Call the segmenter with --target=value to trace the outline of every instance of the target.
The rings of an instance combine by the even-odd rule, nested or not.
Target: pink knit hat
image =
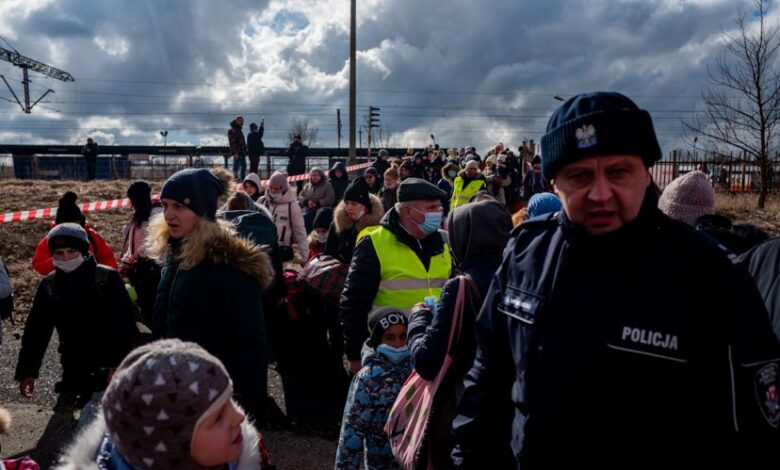
[[[288,182],[287,183],[288,174],[284,172],[280,171],[275,171],[272,175],[269,180],[269,185],[278,186],[282,187],[284,192],[290,189]]]
[[[702,215],[715,213],[715,194],[707,175],[701,171],[696,170],[685,174],[672,181],[663,191],[658,204],[660,210],[673,219],[687,223],[694,226],[697,219]]]

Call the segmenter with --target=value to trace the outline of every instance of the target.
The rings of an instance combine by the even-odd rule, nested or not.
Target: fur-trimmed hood
[[[179,267],[184,270],[195,267],[208,257],[213,263],[233,267],[247,274],[256,280],[263,289],[268,289],[274,278],[274,271],[268,256],[245,238],[238,236],[233,225],[225,221],[210,221],[202,218],[189,237],[182,240],[178,254]],[[171,255],[171,240],[167,224],[161,215],[150,220],[146,244],[148,256],[163,265]]]
[[[106,433],[106,425],[103,415],[99,414],[95,420],[79,434],[75,441],[65,452],[62,461],[53,469],[58,470],[99,470],[95,458]],[[238,464],[237,470],[259,470],[261,460],[258,447],[259,434],[255,428],[245,420],[241,425],[243,438],[242,451]]]
[[[314,231],[312,231],[307,238],[310,249],[313,248],[317,248],[323,246],[325,246],[325,243],[320,243]]]
[[[442,167],[440,171],[441,177],[452,184],[455,178],[451,178],[447,173],[451,170],[456,172],[456,177],[459,172],[460,168],[454,163],[449,163]]]
[[[378,225],[384,214],[383,206],[381,200],[375,194],[369,194],[371,205],[371,213],[367,212],[357,223],[358,231],[363,230],[364,228]],[[333,220],[337,235],[353,228],[357,224],[349,218],[346,212],[346,206],[344,201],[339,203],[334,212],[334,218]]]

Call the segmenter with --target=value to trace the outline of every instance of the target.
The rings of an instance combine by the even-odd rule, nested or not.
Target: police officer
[[[526,222],[515,230],[485,300],[477,324],[478,356],[466,379],[464,396],[453,426],[457,442],[452,458],[457,468],[473,468],[486,460],[485,448],[508,445],[520,468],[556,468],[575,457],[579,466],[632,468],[651,459],[666,459],[664,468],[683,458],[718,458],[711,446],[718,436],[737,431],[776,431],[780,417],[778,409],[779,344],[773,334],[762,301],[752,281],[719,248],[695,230],[660,213],[648,170],[661,156],[650,115],[621,94],[600,92],[578,95],[568,100],[552,116],[542,139],[543,171],[562,200],[563,212]],[[511,398],[510,413],[491,414],[488,408]]]
[[[452,261],[448,247],[439,231],[443,217],[442,199],[447,195],[430,183],[418,178],[409,178],[400,184],[397,194],[399,202],[385,214],[378,227],[365,231],[357,236],[359,240],[353,254],[344,290],[340,302],[340,316],[345,338],[345,349],[351,372],[355,373],[360,370],[361,347],[368,335],[367,324],[368,313],[375,307],[390,306],[409,312],[414,305],[428,296],[440,297],[441,289],[452,273]]]

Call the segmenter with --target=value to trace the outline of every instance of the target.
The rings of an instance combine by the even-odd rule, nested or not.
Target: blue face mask
[[[448,171],[448,176],[452,178],[455,178],[457,176],[457,172],[455,171]]]
[[[418,224],[418,228],[424,233],[428,235],[437,231],[441,225],[443,214],[440,210],[436,212],[424,212],[425,217],[425,218],[422,224]],[[413,207],[411,208],[418,212],[423,213],[423,212]]]
[[[382,354],[392,361],[393,363],[398,364],[410,357],[410,351],[408,345],[405,345],[399,348],[395,348],[384,343],[377,346],[376,351],[381,354]]]

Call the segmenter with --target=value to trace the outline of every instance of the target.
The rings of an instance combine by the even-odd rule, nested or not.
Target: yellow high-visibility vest
[[[399,241],[394,233],[381,226],[368,233],[380,263],[380,275],[381,279],[379,289],[373,302],[373,308],[389,306],[401,309],[408,313],[415,304],[422,302],[426,296],[435,296],[440,299],[442,288],[451,275],[452,260],[446,243],[443,252],[432,257],[427,271],[415,252],[407,245]]]
[[[457,176],[454,181],[453,188],[453,194],[451,200],[450,211],[454,210],[457,207],[467,204],[476,193],[486,188],[486,184],[484,179],[478,179],[470,181],[464,189],[464,180],[462,176]]]

